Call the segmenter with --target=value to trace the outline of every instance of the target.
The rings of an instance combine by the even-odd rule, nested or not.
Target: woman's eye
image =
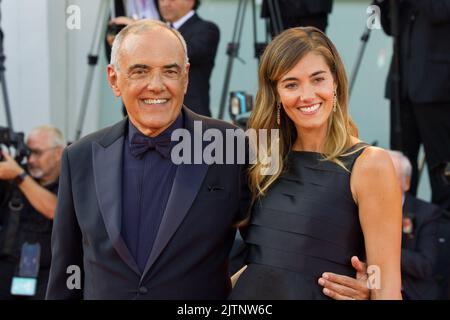
[[[326,80],[322,77],[318,78],[316,78],[312,81],[315,83],[318,83],[324,81],[322,80]]]
[[[285,85],[285,88],[290,89],[297,87],[296,86],[296,84],[294,83],[289,83]]]

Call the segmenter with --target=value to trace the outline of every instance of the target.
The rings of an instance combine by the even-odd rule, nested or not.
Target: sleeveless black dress
[[[323,287],[318,284],[319,277],[326,271],[355,277],[355,271],[351,265],[350,259],[354,254],[361,259],[365,258],[364,239],[359,220],[358,209],[352,197],[350,186],[350,176],[355,161],[368,144],[359,143],[347,150],[353,154],[340,158],[348,171],[332,162],[323,161],[320,154],[315,152],[293,151],[288,155],[287,170],[273,185],[266,195],[255,202],[250,223],[244,238],[248,246],[247,268],[241,275],[229,299],[329,299],[322,292]]]

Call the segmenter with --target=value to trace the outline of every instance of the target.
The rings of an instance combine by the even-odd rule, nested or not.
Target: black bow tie
[[[140,158],[149,150],[156,149],[163,157],[168,158],[170,154],[171,148],[171,140],[169,135],[164,134],[154,137],[148,137],[138,133],[135,133],[131,139],[130,150],[134,157]]]

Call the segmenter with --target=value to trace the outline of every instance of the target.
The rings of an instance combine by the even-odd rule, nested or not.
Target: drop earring
[[[337,90],[335,87],[333,97],[333,112],[336,112],[337,106],[336,108],[337,104]]]
[[[280,127],[281,119],[281,105],[282,104],[278,105],[277,112],[277,123]]]

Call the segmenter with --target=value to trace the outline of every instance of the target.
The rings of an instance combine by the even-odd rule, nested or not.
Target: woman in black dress
[[[262,175],[265,166],[259,162],[252,166],[249,173],[250,185],[254,199],[252,213],[245,235],[245,240],[249,247],[246,269],[241,273],[230,299],[326,299],[319,282],[324,271],[353,276],[355,272],[350,262],[352,256],[365,257],[368,265],[371,299],[401,299],[400,259],[401,245],[401,197],[394,169],[388,154],[382,149],[369,146],[359,140],[357,130],[348,113],[348,85],[343,63],[333,43],[319,29],[308,27],[287,29],[270,43],[262,56],[259,71],[259,89],[254,110],[249,121],[249,127],[255,129],[279,129],[279,139],[275,149],[269,142],[265,151],[273,159],[274,154],[267,151],[276,152],[280,161],[277,169],[270,175]]]

